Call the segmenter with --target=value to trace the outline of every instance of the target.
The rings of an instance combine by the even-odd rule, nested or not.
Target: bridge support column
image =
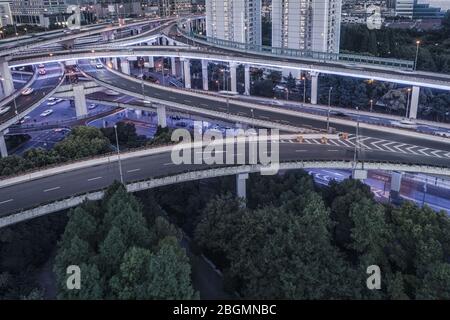
[[[177,72],[176,74],[176,59],[175,57],[171,57],[171,74],[174,76],[176,76]]]
[[[202,68],[202,74],[203,90],[208,91],[209,89],[208,69],[208,60],[201,60]]]
[[[0,131],[0,152],[1,158],[7,157],[8,155],[8,153],[5,139],[4,135],[8,132],[6,131]]]
[[[14,91],[14,86],[10,68],[9,67],[8,62],[3,59],[0,62],[0,72],[3,79],[3,88],[5,96],[7,96],[11,95]]]
[[[87,109],[85,93],[83,85],[76,85],[78,86],[73,86],[74,100],[75,104],[76,116],[78,118],[82,117],[88,114],[88,110]]]
[[[129,75],[130,75],[130,71],[129,60],[128,62],[127,58],[121,58],[121,71],[126,74]]]
[[[157,106],[157,111],[158,125],[162,127],[163,128],[167,127],[166,109],[165,106],[159,105],[161,106]]]
[[[352,178],[356,180],[363,180],[367,179],[368,175],[368,171],[366,170],[360,169],[356,169],[352,171]]]
[[[413,86],[411,98],[411,103],[409,113],[409,118],[416,119],[417,117],[418,107],[419,101],[420,87],[416,86]]]
[[[188,59],[184,59],[183,61],[184,79],[185,88],[190,89],[191,87],[191,75],[190,64],[190,60]]]
[[[318,86],[318,79],[319,73],[315,72],[311,72],[311,104],[317,104]]]
[[[138,109],[136,109],[135,112],[137,118],[140,119],[142,116],[142,110]]]
[[[118,63],[117,58],[113,58],[115,57],[111,58],[112,64],[114,70],[118,70]]]
[[[391,174],[391,182],[390,187],[391,191],[398,193],[400,192],[401,185],[403,172],[397,172],[393,171]]]
[[[237,64],[233,62],[231,62],[230,65],[230,69],[231,87],[231,91],[233,92],[237,92],[237,76],[236,74]]]
[[[249,175],[248,173],[243,173],[245,174],[240,174],[236,175],[236,187],[237,197],[244,199],[246,199],[246,180],[248,179]]]
[[[149,56],[148,58],[149,64],[149,68],[154,68],[154,58],[153,56]]]
[[[249,65],[245,65],[245,90],[244,94],[246,95],[250,95],[250,67]]]

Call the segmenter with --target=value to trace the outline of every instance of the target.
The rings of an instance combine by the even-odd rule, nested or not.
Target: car
[[[34,90],[34,89],[29,87],[29,88],[24,89],[21,93],[23,95],[27,95],[31,94]]]
[[[96,108],[97,106],[97,104],[91,103],[88,108],[89,109],[91,110]]]
[[[11,107],[9,106],[4,106],[6,107],[1,107],[0,110],[0,115],[2,115],[9,111]]]
[[[44,64],[40,64],[39,63],[38,68],[45,68],[45,65]]]
[[[44,69],[39,69],[38,73],[40,74],[38,75],[45,75],[46,74],[46,70]]]
[[[103,69],[104,66],[102,65],[104,64],[98,63],[96,65],[97,70],[98,69]]]
[[[41,117],[45,117],[48,116],[53,113],[53,109],[48,109],[46,110],[40,114]]]
[[[63,101],[63,99],[57,98],[49,98],[47,104],[48,106],[52,106],[57,104]]]
[[[27,120],[31,118],[30,116],[26,116],[22,118],[19,122],[21,124],[25,123]]]

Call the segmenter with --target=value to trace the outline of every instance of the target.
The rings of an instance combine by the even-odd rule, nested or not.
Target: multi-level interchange
[[[337,168],[353,170],[355,178],[364,178],[368,170],[377,169],[394,171],[392,188],[399,188],[402,171],[450,176],[450,137],[417,131],[412,128],[386,126],[383,120],[390,117],[372,114],[354,112],[355,117],[339,117],[329,108],[317,105],[319,75],[336,75],[404,84],[411,87],[409,115],[405,125],[417,118],[420,88],[450,90],[450,75],[416,71],[415,62],[339,53],[341,0],[294,1],[272,0],[272,47],[261,46],[261,0],[234,1],[230,0],[207,0],[205,16],[174,16],[167,18],[139,20],[123,25],[118,23],[88,26],[72,32],[55,31],[1,43],[0,48],[0,67],[4,96],[0,104],[8,110],[0,115],[0,147],[2,158],[8,155],[4,137],[10,127],[21,120],[50,97],[73,99],[77,117],[88,115],[87,95],[96,102],[139,111],[156,110],[159,126],[166,127],[166,112],[181,112],[265,128],[277,128],[284,135],[279,144],[281,169],[310,168]],[[97,199],[102,196],[102,190],[119,177],[119,155],[109,155],[0,180],[0,226],[77,205],[86,198]],[[121,172],[130,192],[179,182],[224,175],[237,175],[238,191],[245,197],[245,174],[259,170],[258,165],[229,166],[187,165],[170,165],[170,147],[126,152],[120,159]],[[310,107],[318,111],[313,113],[300,109],[290,109],[249,99],[251,83],[251,68],[274,69],[310,81]],[[182,75],[183,88],[146,82],[131,75],[130,63],[142,58],[151,69],[155,64],[155,57],[163,57],[170,61],[172,76]],[[232,97],[209,92],[208,64],[217,61],[228,64]],[[32,94],[24,95],[14,89],[11,68],[31,65],[36,72],[26,86],[33,89]],[[191,62],[200,60],[203,90],[192,90]],[[67,83],[67,66],[76,66],[82,74],[82,81]],[[244,93],[239,97],[237,69],[242,65],[244,72]],[[107,89],[134,98],[124,101],[115,96],[96,94]],[[40,75],[37,71],[42,63],[52,74]],[[336,136],[325,141],[319,135],[328,136]],[[314,138],[307,138],[310,131],[315,133]]]

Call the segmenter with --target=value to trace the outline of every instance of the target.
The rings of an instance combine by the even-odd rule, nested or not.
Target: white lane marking
[[[419,147],[417,146],[412,146],[405,149],[408,151],[409,151],[409,152],[414,154],[416,155],[419,154],[412,150],[413,149]]]
[[[397,145],[393,147],[399,151],[399,152],[404,153],[408,153],[406,152],[402,149],[399,148],[403,147],[408,145],[406,144],[399,144],[401,145]]]
[[[380,150],[385,151],[384,149],[377,145],[377,143],[381,143],[385,141],[386,140],[380,140],[376,141],[370,144],[373,146],[379,149]]]
[[[434,150],[436,151],[432,151],[431,154],[439,158],[442,158],[442,156],[437,154],[437,152],[442,152],[439,150]]]
[[[86,181],[92,181],[97,180],[103,178],[99,176],[100,177],[91,178]]]
[[[306,152],[309,150],[295,150],[295,152]]]
[[[53,187],[55,188],[46,189],[42,192],[48,192],[60,189],[62,187]]]
[[[203,103],[199,104],[202,106],[208,107],[210,105]]]
[[[392,152],[396,152],[396,151],[392,149],[389,147],[387,147],[394,144],[397,142],[390,142],[388,143],[382,145],[382,146]]]
[[[128,170],[127,173],[130,173],[139,171],[142,170],[138,168],[136,169]]]
[[[423,155],[428,156],[430,155],[426,153],[423,151],[430,150],[429,148],[424,148],[417,151]]]
[[[327,140],[332,144],[338,146],[340,145],[335,141],[333,139],[329,139],[331,140]]]
[[[260,116],[260,118],[270,120],[270,118],[266,116]]]
[[[333,152],[338,152],[341,150],[333,149],[329,149],[326,151]]]
[[[185,102],[189,103],[193,101],[186,99],[184,99],[184,103]]]
[[[12,201],[13,201],[13,199],[9,199],[7,200],[2,201],[1,200],[0,205],[3,204],[8,203]]]
[[[167,163],[163,164],[163,166],[175,165],[173,164],[175,163]]]

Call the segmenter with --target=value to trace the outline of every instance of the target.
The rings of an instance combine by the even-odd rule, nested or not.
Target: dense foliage
[[[109,188],[102,202],[88,202],[72,211],[66,228],[59,245],[54,268],[58,281],[59,293],[58,297],[64,299],[198,299],[198,295],[192,288],[190,276],[191,269],[188,258],[179,243],[181,236],[179,231],[168,223],[159,207],[153,202],[151,209],[143,212],[142,205],[135,197],[127,193],[123,186],[117,183]],[[81,267],[81,290],[68,290],[66,286],[67,275],[66,268],[72,264]]]
[[[408,202],[399,208],[387,207],[375,202],[369,188],[356,180],[347,180],[341,183],[334,182],[321,193],[314,191],[312,178],[303,173],[291,173],[271,178],[252,176],[247,209],[240,201],[229,194],[219,195],[210,201],[204,209],[195,231],[195,240],[225,272],[228,286],[246,298],[309,299],[351,298],[376,299],[450,299],[450,219],[446,213],[436,213],[428,207],[420,208]],[[369,290],[366,286],[367,275],[366,270],[369,265],[379,265],[382,272],[382,290]]]
[[[104,137],[100,130],[96,128],[84,126],[80,126],[72,129],[71,133],[62,141],[56,144],[54,148],[48,151],[43,149],[31,149],[24,153],[23,157],[13,155],[0,159],[0,176],[5,176],[21,172],[32,169],[54,164],[101,154],[110,151],[110,143],[108,139]]]

